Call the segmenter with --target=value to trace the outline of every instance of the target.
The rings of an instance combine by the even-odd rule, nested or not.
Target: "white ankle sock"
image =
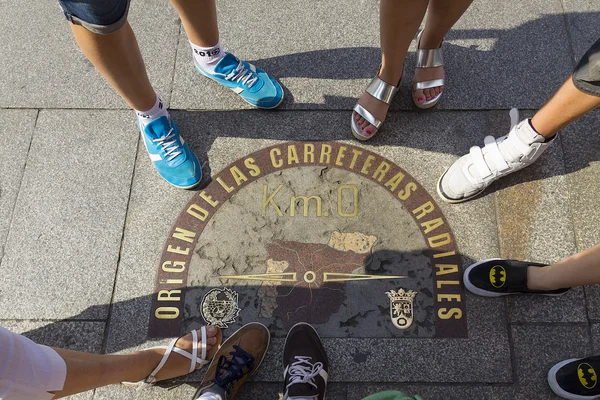
[[[168,119],[168,112],[165,105],[157,95],[156,98],[155,105],[151,109],[144,111],[134,110],[136,113],[140,122],[141,127],[142,131],[146,126],[150,122],[163,116],[166,116]]]
[[[219,41],[215,46],[209,47],[201,47],[194,44],[190,42],[193,52],[194,57],[197,64],[204,70],[208,72],[213,72],[216,65],[227,53],[223,51],[221,47]]]

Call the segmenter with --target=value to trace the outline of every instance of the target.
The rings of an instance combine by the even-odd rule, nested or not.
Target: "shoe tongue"
[[[534,143],[544,142],[545,138],[534,130],[531,126],[528,120],[524,120],[512,129],[506,138],[499,145],[499,150],[506,161],[519,161],[523,155],[519,149],[523,146],[517,146],[517,141],[529,146],[530,146]]]
[[[240,62],[233,54],[229,53],[220,60],[214,68],[214,72],[226,75],[230,73],[237,68]]]
[[[147,124],[145,130],[146,134],[154,139],[157,139],[166,136],[169,132],[171,128],[168,118],[166,116],[162,116],[154,120]]]

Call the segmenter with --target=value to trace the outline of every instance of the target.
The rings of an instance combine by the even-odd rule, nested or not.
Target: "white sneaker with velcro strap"
[[[494,181],[504,176],[521,169],[535,162],[554,140],[555,136],[551,139],[547,140],[533,129],[529,120],[523,120],[512,128],[508,135],[496,139],[488,135],[484,140],[484,147],[473,146],[468,154],[457,160],[440,178],[437,185],[437,192],[444,201],[451,203],[460,203],[471,199],[479,195]],[[511,118],[515,116],[515,110],[511,110]],[[517,113],[515,119],[519,119]]]

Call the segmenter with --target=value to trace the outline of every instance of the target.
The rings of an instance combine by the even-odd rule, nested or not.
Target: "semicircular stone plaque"
[[[462,338],[467,336],[465,302],[461,282],[461,261],[453,234],[438,206],[429,193],[405,170],[379,155],[362,148],[333,142],[290,142],[266,148],[238,160],[215,176],[210,184],[192,198],[175,222],[164,247],[157,278],[149,330],[150,337],[176,336],[185,330],[209,323],[233,330],[252,320],[267,325],[274,336],[281,337],[297,322],[311,322],[323,337],[385,337]]]

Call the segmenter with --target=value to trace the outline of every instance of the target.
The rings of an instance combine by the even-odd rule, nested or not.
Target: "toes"
[[[207,347],[210,346],[216,345],[217,343],[217,338],[213,336],[214,337],[211,337],[207,338]]]
[[[365,128],[364,126],[363,129],[363,133],[367,136],[371,136],[375,131],[375,130],[374,126],[370,124],[366,124]]]
[[[207,334],[207,337],[212,338],[210,337],[214,338],[217,334],[218,332],[218,328],[214,326],[208,326],[206,330]],[[201,334],[201,331],[200,330],[197,332]]]
[[[425,94],[424,94],[423,90],[415,90],[414,95],[417,102],[420,103],[420,104],[425,102],[426,100]]]

